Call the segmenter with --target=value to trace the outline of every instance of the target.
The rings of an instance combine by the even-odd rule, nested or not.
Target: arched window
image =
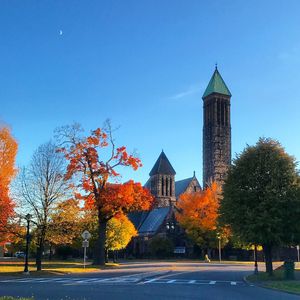
[[[162,185],[160,186],[162,187],[161,190],[161,195],[164,196],[164,185],[165,187],[164,182],[164,178],[162,175],[161,181]]]
[[[226,101],[225,106],[225,125],[228,126],[229,125],[228,122],[229,124],[228,115],[229,111],[228,110],[228,104]]]
[[[173,188],[172,183],[172,178],[170,178],[170,196],[174,196],[173,195],[172,193],[173,189],[172,186]]]
[[[168,196],[169,194],[169,187],[168,183],[169,181],[167,176],[166,181],[166,186],[165,195]]]
[[[221,123],[221,103],[220,99],[217,99],[217,124],[220,125]]]
[[[150,189],[152,193],[154,189],[154,180],[152,177],[150,183]]]
[[[225,124],[225,101],[223,100],[221,100],[221,125],[224,126]]]

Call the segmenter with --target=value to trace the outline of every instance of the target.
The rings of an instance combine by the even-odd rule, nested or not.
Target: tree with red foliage
[[[7,222],[9,218],[13,215],[14,211],[14,204],[10,197],[9,192],[9,188],[11,181],[16,174],[15,163],[15,159],[17,152],[18,145],[16,141],[12,136],[8,128],[5,127],[0,129],[0,223],[1,241],[5,240],[7,232]]]
[[[112,130],[109,122],[106,122],[106,128],[93,130],[91,135],[86,137],[77,137],[81,128],[75,125],[61,128],[58,132],[58,136],[66,145],[58,150],[64,153],[66,158],[69,162],[66,175],[66,179],[70,179],[79,173],[81,175],[78,186],[81,192],[76,193],[76,197],[85,201],[86,208],[92,208],[97,210],[98,222],[96,249],[94,260],[94,264],[105,265],[105,246],[107,222],[112,218],[122,213],[126,214],[131,211],[140,210],[146,210],[150,208],[153,202],[153,198],[148,190],[142,187],[140,183],[136,183],[131,180],[123,184],[112,183],[108,181],[115,181],[121,175],[116,171],[116,167],[121,166],[130,167],[135,170],[142,166],[140,159],[127,153],[126,147],[121,147],[117,148],[112,137]]]

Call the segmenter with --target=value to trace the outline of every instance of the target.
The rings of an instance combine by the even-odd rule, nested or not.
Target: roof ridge
[[[195,177],[189,177],[187,178],[175,181],[175,183],[178,182],[189,180],[193,179]]]
[[[162,154],[164,153],[162,149],[161,155],[160,153],[159,159],[158,170],[159,170],[161,165],[162,159]]]

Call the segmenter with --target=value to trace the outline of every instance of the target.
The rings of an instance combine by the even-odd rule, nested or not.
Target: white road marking
[[[182,273],[174,273],[176,274],[166,275],[160,276],[149,279],[130,276],[125,276],[105,278],[89,277],[81,278],[77,277],[53,278],[31,278],[21,279],[23,278],[16,279],[4,280],[0,280],[0,282],[11,283],[51,283],[67,285],[98,284],[162,284],[181,284],[190,285],[188,284],[197,285],[210,285],[223,284],[231,286],[242,285],[247,285],[242,281],[236,281],[208,280],[176,278],[171,279],[171,278]]]
[[[167,282],[168,284],[176,282],[176,279],[172,279],[174,280],[168,280]]]
[[[151,279],[144,282],[144,284],[154,282],[158,280],[155,278],[153,279]]]

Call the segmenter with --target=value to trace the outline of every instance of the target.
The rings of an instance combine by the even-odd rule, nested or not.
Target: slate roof
[[[231,94],[228,88],[218,70],[217,67],[216,68],[213,74],[205,91],[202,98],[204,98],[208,96],[213,93],[217,93],[229,96],[231,96]]]
[[[171,208],[172,207],[163,207],[161,208],[156,208],[150,211],[138,212],[133,212],[129,214],[128,215],[129,218],[134,225],[138,231],[139,234],[155,234],[159,228],[163,223],[168,215]]]
[[[149,213],[148,211],[135,211],[137,212],[132,212],[128,214],[128,217],[130,220],[134,225],[137,230],[139,229],[145,220]]]
[[[193,179],[195,177],[190,177],[192,178],[188,178],[178,181],[175,182],[175,192],[176,198],[180,196],[181,194],[185,192],[187,188]]]
[[[175,175],[176,173],[168,159],[163,151],[162,151],[156,162],[153,167],[149,174],[151,176],[158,174],[171,175]]]
[[[139,234],[152,234],[156,233],[159,228],[163,223],[167,216],[170,210],[170,207],[161,207],[163,208],[158,208],[151,210],[141,226],[138,230]]]

